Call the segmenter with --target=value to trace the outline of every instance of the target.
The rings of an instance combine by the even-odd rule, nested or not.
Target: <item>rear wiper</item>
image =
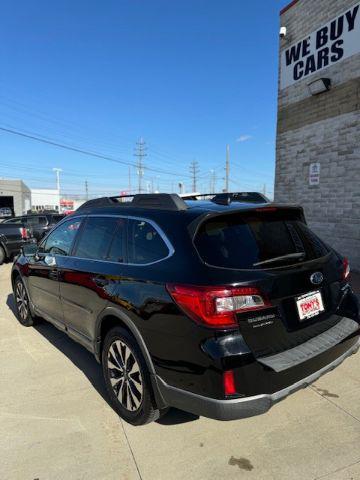
[[[304,258],[306,254],[305,252],[296,252],[298,253],[293,253],[277,257],[272,258],[264,261],[258,262],[253,264],[253,266],[258,266],[266,264],[272,263],[289,259],[300,260]]]

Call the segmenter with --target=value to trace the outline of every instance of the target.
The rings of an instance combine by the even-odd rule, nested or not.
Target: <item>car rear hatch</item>
[[[344,288],[344,269],[343,260],[308,228],[304,220],[302,209],[271,206],[213,216],[205,219],[197,229],[194,242],[200,256],[207,265],[215,267],[214,275],[230,280],[231,284],[237,287],[245,285],[255,288],[257,293],[262,299],[262,303],[249,308],[237,309],[236,314],[242,335],[256,357],[262,357],[276,354],[300,345],[336,326],[343,319],[338,309],[346,292]]]

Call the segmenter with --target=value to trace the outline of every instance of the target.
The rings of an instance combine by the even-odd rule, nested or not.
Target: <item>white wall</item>
[[[31,189],[31,201],[33,210],[42,209],[58,209],[60,204],[60,192],[55,189]]]

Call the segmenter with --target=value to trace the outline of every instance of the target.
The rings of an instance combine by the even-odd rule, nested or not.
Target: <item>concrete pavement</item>
[[[351,357],[335,370],[319,380],[312,386],[293,395],[277,405],[265,415],[233,422],[218,422],[173,410],[159,422],[142,427],[133,427],[121,421],[107,403],[99,366],[90,354],[46,322],[33,329],[21,327],[14,316],[9,277],[11,264],[0,266],[0,480],[93,480],[223,479],[317,479],[340,480],[360,479],[360,354]]]

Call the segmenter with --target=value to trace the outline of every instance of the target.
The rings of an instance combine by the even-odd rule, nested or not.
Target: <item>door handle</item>
[[[109,280],[108,280],[104,277],[94,277],[93,280],[96,285],[100,287],[103,287],[108,285],[109,284]]]

